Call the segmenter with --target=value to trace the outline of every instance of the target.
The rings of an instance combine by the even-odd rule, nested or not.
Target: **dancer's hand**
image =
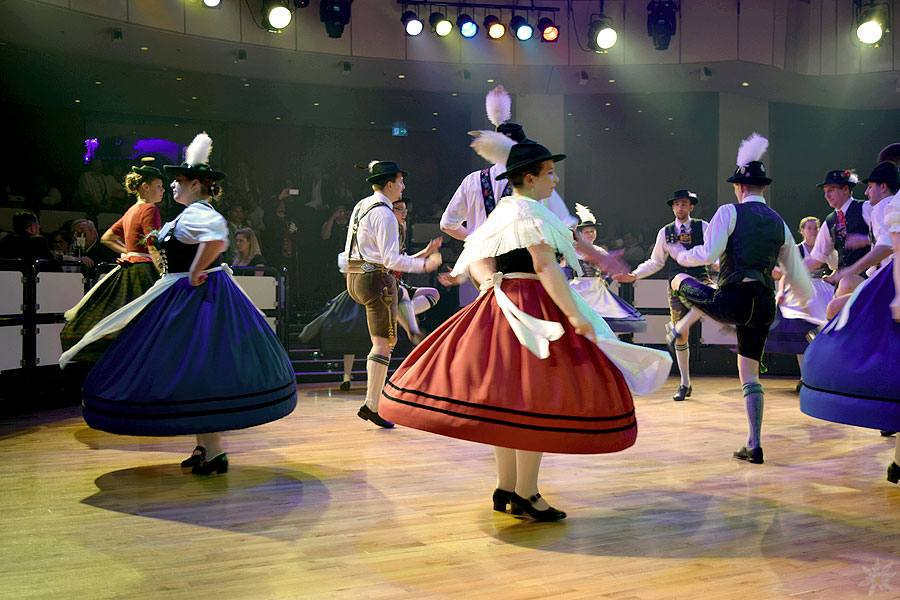
[[[842,278],[847,275],[847,269],[840,269],[835,271],[829,275],[823,277],[823,280],[830,284],[837,286]]]
[[[785,294],[782,292],[778,292],[780,293],[777,293],[775,298],[777,306],[778,305],[780,305],[784,304],[785,300]]]
[[[626,273],[621,273],[612,275],[613,280],[618,282],[631,283],[637,279],[633,272]]]
[[[593,333],[593,327],[588,319],[587,319],[579,312],[568,316],[568,319],[577,334],[592,337]]]
[[[621,249],[611,252],[609,252],[600,265],[603,271],[611,275],[621,274],[629,272],[632,267],[622,259],[625,249]]]
[[[426,247],[425,251],[425,255],[428,256],[435,252],[441,247],[443,240],[440,236],[431,240]]]
[[[443,261],[442,256],[438,251],[429,255],[426,260],[425,272],[431,272],[436,270],[441,265]]]
[[[462,284],[469,278],[464,274],[454,276],[448,271],[438,274],[437,279],[440,284],[445,287],[454,287]]]
[[[207,280],[208,276],[207,272],[200,270],[202,271],[192,271],[190,274],[190,284],[195,287],[202,285]]]
[[[900,322],[900,294],[898,294],[890,304],[890,308],[892,313],[892,317],[894,321]]]
[[[868,236],[863,234],[856,233],[847,235],[844,246],[849,249],[859,249],[870,245],[871,243]]]

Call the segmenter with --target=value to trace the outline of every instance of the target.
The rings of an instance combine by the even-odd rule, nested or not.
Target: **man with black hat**
[[[718,289],[702,283],[687,273],[676,274],[670,285],[689,303],[714,320],[736,326],[738,349],[738,366],[749,424],[748,443],[733,453],[735,458],[757,464],[763,463],[763,453],[760,442],[764,394],[758,379],[759,367],[769,328],[776,314],[772,269],[778,264],[801,305],[805,306],[812,296],[811,280],[794,243],[792,232],[777,213],[767,206],[762,194],[772,180],[767,177],[761,158],[768,146],[766,139],[755,133],[742,143],[738,153],[737,170],[725,181],[732,182],[738,203],[721,205],[710,221],[703,244],[686,250],[680,243],[669,243],[667,248],[670,255],[684,266],[693,267],[720,261]],[[673,326],[671,333],[679,337],[684,330],[680,321]]]
[[[408,174],[392,161],[372,161],[369,166],[369,177],[365,180],[372,185],[373,194],[359,202],[352,211],[345,248],[349,263],[347,283],[348,292],[353,300],[366,307],[367,324],[373,347],[367,358],[367,390],[366,403],[358,410],[358,416],[381,427],[390,428],[394,425],[378,416],[378,400],[385,382],[392,348],[395,342],[398,304],[397,283],[393,271],[420,273],[437,270],[443,260],[437,251],[426,257],[410,257],[400,252],[398,223],[391,206],[401,198],[405,188],[404,177]]]
[[[853,171],[848,170],[832,170],[827,173],[825,179],[817,187],[823,188],[824,197],[833,210],[825,219],[825,226],[820,228],[813,250],[804,262],[810,270],[820,269],[826,263],[833,269],[839,269],[852,264],[867,253],[869,226],[864,215],[863,206],[864,202],[853,198],[851,194],[859,178]]]
[[[887,203],[900,188],[900,180],[897,167],[892,162],[880,162],[867,178],[862,180],[867,186],[865,193],[870,200],[862,206],[870,227],[870,236],[875,242],[866,253],[852,264],[843,267],[824,279],[830,283],[837,284],[843,292],[829,303],[827,313],[829,319],[834,317],[846,303],[851,293],[863,280],[859,274],[880,264],[887,264],[893,252],[893,248],[890,233],[884,223],[884,209]]]
[[[689,216],[699,200],[697,194],[685,189],[674,191],[672,198],[666,203],[672,209],[676,219],[659,230],[651,257],[642,263],[630,273],[614,275],[613,279],[622,282],[630,282],[650,276],[665,267],[670,281],[679,273],[687,273],[704,284],[712,285],[707,266],[683,267],[670,257],[666,248],[667,242],[676,242],[687,250],[704,243],[708,223],[700,219],[693,219]],[[688,339],[690,327],[701,316],[698,311],[689,312],[688,308],[669,286],[668,295],[671,323],[678,323],[690,315],[689,320],[682,322],[681,332],[675,341],[674,347],[681,380],[672,400],[683,401],[692,394],[689,366],[689,354]]]

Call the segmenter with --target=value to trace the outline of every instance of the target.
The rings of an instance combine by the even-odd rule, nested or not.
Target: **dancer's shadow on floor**
[[[261,467],[232,465],[227,474],[215,476],[196,476],[176,465],[165,464],[128,468],[104,474],[95,480],[98,492],[82,500],[84,504],[121,513],[267,537],[287,541],[299,539],[325,513],[330,501],[328,489],[321,480],[303,471]],[[313,471],[322,469],[310,467]]]
[[[133,436],[112,434],[85,426],[78,429],[74,434],[75,440],[93,450],[116,450],[140,452],[172,452],[180,454],[179,461],[189,455],[196,442],[193,435],[187,435],[176,438],[168,437]],[[244,453],[252,451],[272,449],[292,444],[287,440],[283,442],[278,435],[268,431],[251,428],[233,432],[228,432],[228,445],[233,447],[240,446],[240,452]],[[179,439],[183,441],[181,445],[173,444],[173,439]]]
[[[615,505],[584,509],[557,523],[539,523],[529,519],[497,516],[483,526],[485,532],[506,543],[547,551],[587,555],[652,558],[784,558],[802,561],[815,561],[834,554],[836,542],[847,548],[864,549],[873,555],[896,556],[900,553],[900,529],[886,516],[848,519],[843,513],[784,505],[762,498],[734,498],[667,490],[648,490],[614,499]]]

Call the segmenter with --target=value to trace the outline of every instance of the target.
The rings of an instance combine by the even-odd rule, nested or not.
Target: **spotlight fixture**
[[[456,23],[461,35],[465,38],[471,38],[478,34],[478,26],[472,18],[467,14],[463,13],[458,16]]]
[[[291,23],[292,15],[291,11],[286,0],[263,0],[263,24],[266,29],[272,32],[277,32],[284,29]]]
[[[672,0],[651,0],[647,7],[648,11],[647,25],[648,31],[648,35],[652,38],[655,49],[662,51],[668,49],[671,38],[676,32],[676,13],[679,9]]]
[[[490,38],[495,40],[502,38],[505,34],[505,26],[500,21],[498,17],[494,15],[487,15],[483,21],[483,25],[487,31]]]
[[[445,17],[445,15],[439,12],[432,12],[429,18],[429,23],[432,28],[439,37],[445,37],[451,33],[453,26],[451,22]]]
[[[547,17],[543,17],[538,20],[537,28],[541,33],[541,41],[550,43],[557,42],[559,37],[559,30],[554,23],[553,20]]]
[[[341,38],[345,27],[350,22],[351,12],[351,4],[352,0],[321,0],[320,9],[320,20],[324,23],[328,37],[336,39]]]
[[[890,4],[882,2],[854,0],[855,8],[856,36],[861,43],[877,47],[886,33],[890,32],[891,21]]]
[[[601,15],[591,15],[598,18],[592,20],[590,24],[588,36],[588,47],[596,53],[605,53],[616,44],[617,38],[617,31],[613,28],[611,19],[600,14]]]
[[[534,32],[534,28],[529,24],[525,18],[519,15],[516,15],[512,17],[510,24],[510,28],[518,40],[523,41],[529,41],[533,36]]]
[[[422,32],[424,27],[422,22],[413,11],[405,11],[402,16],[401,21],[404,26],[407,35],[412,36],[417,36]]]
[[[203,0],[203,5],[209,8],[220,8],[220,6],[221,0]]]

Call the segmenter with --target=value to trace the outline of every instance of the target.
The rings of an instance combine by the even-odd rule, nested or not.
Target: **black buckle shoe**
[[[764,462],[763,457],[763,452],[761,447],[753,448],[751,449],[744,446],[733,452],[733,457],[737,459],[746,461],[755,464],[761,464]]]
[[[215,472],[222,475],[228,471],[228,462],[226,453],[222,453],[212,459],[192,468],[192,473],[199,475],[209,475]]]
[[[900,480],[900,466],[896,462],[892,462],[887,471],[887,480],[892,483],[897,484]]]
[[[344,381],[340,384],[339,389],[344,392],[349,392],[351,388],[351,382],[349,381]]]
[[[206,455],[205,448],[199,445],[195,447],[194,452],[198,452],[198,454],[193,454],[186,460],[182,461],[181,466],[183,468],[193,468],[202,465],[205,461]]]
[[[518,515],[522,514],[522,510],[520,508],[511,506],[511,499],[513,492],[508,491],[497,488],[492,494],[493,510],[495,511],[504,513],[509,512],[514,515]],[[510,507],[508,512],[507,509],[508,505]]]
[[[896,435],[897,432],[893,431],[885,430],[880,430],[880,435],[883,437],[890,437]]]
[[[526,513],[534,519],[538,521],[548,522],[557,521],[563,519],[567,516],[566,513],[557,509],[552,506],[543,510],[538,510],[534,508],[533,504],[541,497],[540,492],[526,499],[512,492],[510,500],[511,511],[514,514]]]
[[[372,411],[366,404],[362,405],[357,414],[361,419],[370,421],[376,425],[383,428],[394,428],[394,423],[387,421],[379,416],[376,412]]]
[[[673,396],[673,401],[683,401],[692,394],[692,386],[679,385],[676,392]]]

